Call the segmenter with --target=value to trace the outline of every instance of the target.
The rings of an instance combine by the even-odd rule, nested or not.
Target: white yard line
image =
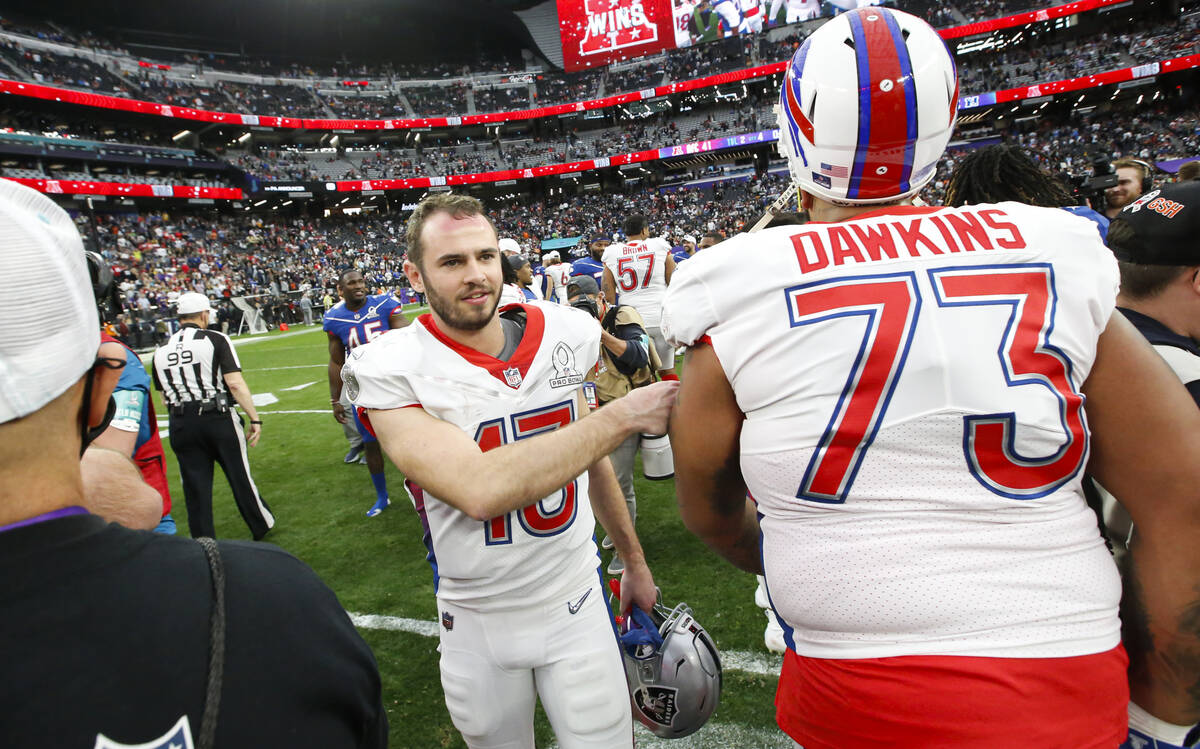
[[[297,369],[310,368],[327,368],[329,363],[322,363],[320,364],[297,365],[270,367],[248,369],[242,370],[248,372],[273,371]]]
[[[407,632],[430,637],[437,636],[439,624],[433,621],[422,620],[383,615],[348,612],[354,624],[359,628]],[[779,676],[782,659],[780,655],[745,651],[722,651],[720,655],[723,669],[753,674]],[[687,746],[674,742],[671,746]]]

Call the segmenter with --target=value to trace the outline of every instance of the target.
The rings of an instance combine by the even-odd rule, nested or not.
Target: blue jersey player
[[[342,380],[341,371],[347,352],[366,344],[388,330],[407,326],[409,322],[402,312],[400,303],[389,294],[368,295],[366,283],[361,273],[355,270],[346,270],[339,277],[337,287],[342,300],[324,314],[323,330],[327,333],[329,354],[328,377],[333,413],[338,422],[343,424],[352,418],[362,439],[368,467],[378,500],[367,513],[368,518],[381,513],[389,504],[382,454],[376,438],[365,429],[354,411],[348,414],[341,403]]]
[[[604,266],[600,259],[607,244],[603,239],[592,242],[584,252],[583,256],[573,262],[571,268],[572,276],[586,275],[592,277],[596,281],[598,288],[602,282]]]

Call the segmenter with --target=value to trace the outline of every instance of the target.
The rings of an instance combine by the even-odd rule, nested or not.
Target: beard
[[[491,291],[491,304],[478,307],[474,307],[465,303],[442,296],[427,285],[425,293],[430,307],[440,320],[448,326],[455,329],[465,331],[476,331],[485,327],[493,318],[499,303],[499,295],[495,290]]]

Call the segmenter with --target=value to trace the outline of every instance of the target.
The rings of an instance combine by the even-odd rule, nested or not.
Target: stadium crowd
[[[617,93],[788,59],[807,31],[801,28],[782,37],[777,34],[737,37],[672,50],[617,70],[592,70],[570,73],[536,70],[533,89],[521,84],[498,88],[485,76],[520,70],[517,61],[479,57],[459,64],[423,66],[397,64],[373,65],[343,61],[337,65],[281,64],[249,57],[182,55],[199,72],[186,78],[156,70],[121,71],[114,57],[93,59],[84,56],[98,50],[115,55],[129,54],[90,35],[77,35],[57,29],[44,30],[9,24],[6,30],[44,40],[77,45],[81,54],[73,56],[25,46],[14,36],[0,42],[0,56],[35,81],[184,106],[278,116],[360,118],[449,115],[466,113],[469,90],[476,112],[502,111],[584,100]],[[1033,40],[1027,37],[1020,50],[971,55],[963,80],[963,91],[973,93],[1025,84],[1022,74],[1046,80],[1084,75],[1104,69],[1193,53],[1198,47],[1195,19],[1182,24],[1141,22],[1132,29],[1080,43],[1047,45],[1030,51]],[[1020,12],[1030,7],[1024,1],[969,0],[951,5],[922,2],[899,3],[942,27]],[[331,94],[323,77],[365,79],[373,96]],[[249,83],[199,77],[204,69],[262,75],[263,83]],[[406,81],[451,80],[450,85],[410,85]]]

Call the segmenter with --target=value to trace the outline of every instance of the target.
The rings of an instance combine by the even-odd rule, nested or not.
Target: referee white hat
[[[212,309],[209,298],[203,294],[196,292],[188,292],[180,295],[177,301],[177,314],[182,315],[187,315],[194,314]]]
[[[5,269],[0,275],[0,424],[34,413],[75,385],[95,362],[100,344],[99,321],[81,238],[69,215],[49,199],[31,188],[0,178],[0,265]],[[34,303],[29,296],[29,289],[38,289],[38,297],[50,303]]]

